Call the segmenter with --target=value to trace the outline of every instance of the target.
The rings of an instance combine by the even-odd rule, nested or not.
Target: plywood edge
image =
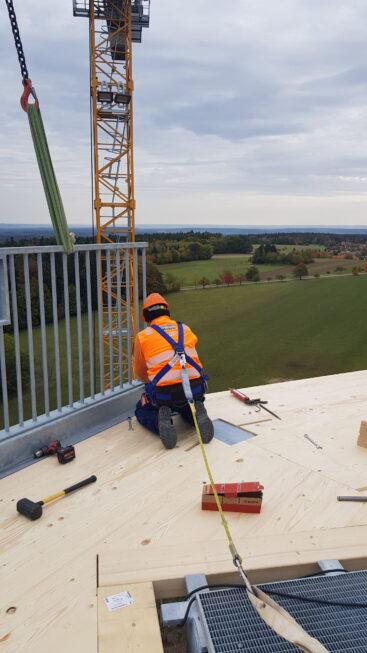
[[[366,542],[367,534],[367,526],[354,527],[295,533],[273,537],[251,538],[237,541],[237,547],[243,557],[244,567],[249,572],[252,582],[264,582],[289,578],[315,572],[317,568],[317,560],[338,558],[348,569],[361,569],[367,566]],[[169,598],[184,595],[184,577],[189,574],[205,573],[212,582],[234,582],[236,573],[232,561],[224,542],[207,542],[205,549],[193,543],[185,543],[180,550],[177,546],[155,547],[144,552],[135,550],[104,553],[100,555],[100,586],[113,586],[125,582],[153,582],[156,599]]]
[[[98,653],[142,653],[148,651],[152,653],[163,653],[163,648],[153,586],[151,582],[135,583],[98,587]],[[110,611],[106,604],[105,599],[121,592],[128,592],[131,596],[133,603]]]

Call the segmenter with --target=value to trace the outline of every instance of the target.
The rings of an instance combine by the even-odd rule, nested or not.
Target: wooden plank
[[[159,653],[163,653],[163,649],[153,586],[152,582],[101,587],[98,590],[98,653],[104,653]],[[129,592],[134,603],[109,612],[105,602],[105,598],[120,592]]]
[[[45,653],[52,649],[53,653],[76,650],[80,653],[97,653],[96,554],[100,554],[102,575],[105,558],[115,551],[126,552],[109,570],[113,583],[149,581],[155,578],[167,588],[172,579],[178,579],[178,588],[185,573],[205,570],[211,576],[232,574],[232,566],[217,513],[202,513],[200,506],[202,484],[207,478],[194,434],[178,420],[180,433],[177,448],[165,451],[158,438],[148,433],[133,420],[133,430],[123,423],[77,445],[77,459],[64,467],[51,457],[0,481],[0,549],[1,553],[0,614],[0,640],[2,653]],[[341,504],[336,501],[337,494],[353,494],[367,483],[367,450],[356,446],[356,437],[361,420],[366,418],[367,371],[245,389],[249,395],[265,398],[282,419],[260,422],[252,427],[258,437],[231,447],[215,440],[206,448],[217,482],[260,480],[266,485],[261,515],[227,515],[230,525],[245,561],[265,574],[275,565],[296,569],[311,568],[318,556],[345,555],[355,564],[358,557],[364,555],[362,542],[366,542],[367,504]],[[36,500],[93,473],[98,477],[96,484],[45,508],[43,518],[31,523],[15,512],[16,500],[23,496]],[[206,397],[210,417],[219,417],[238,424],[259,419],[259,415],[224,392]],[[322,443],[323,451],[316,450],[302,437],[305,431]],[[326,532],[335,532],[335,543],[322,540]],[[16,606],[16,613],[5,612],[10,606]]]
[[[263,582],[283,578],[290,578],[317,570],[317,560],[338,559],[349,569],[358,569],[367,566],[366,542],[367,534],[367,526],[354,527],[282,534],[272,537],[258,537],[239,539],[236,543],[239,551],[243,558],[244,567],[248,571],[253,582]],[[182,595],[184,591],[183,579],[187,574],[205,573],[212,582],[222,582],[224,578],[233,578],[233,564],[223,537],[223,542],[207,541],[204,547],[186,543],[181,547],[166,546],[154,547],[144,551],[129,550],[109,551],[99,556],[99,586],[113,586],[125,583],[143,582],[148,579],[153,581],[157,600]]]

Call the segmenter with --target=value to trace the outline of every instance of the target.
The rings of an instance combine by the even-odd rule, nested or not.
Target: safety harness
[[[146,386],[146,391],[150,400],[155,402],[157,398],[164,400],[170,396],[163,396],[162,392],[158,398],[157,395],[156,386],[160,381],[172,368],[178,362],[180,363],[182,384],[184,393],[186,398],[189,403],[193,401],[193,391],[191,386],[187,369],[187,363],[198,371],[205,390],[207,375],[203,373],[203,368],[185,352],[184,343],[184,327],[182,322],[177,321],[178,335],[178,343],[158,325],[150,324],[150,328],[156,331],[173,349],[174,355],[171,359],[156,375]]]

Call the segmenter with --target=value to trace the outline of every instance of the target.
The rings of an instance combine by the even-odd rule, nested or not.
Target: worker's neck
[[[149,325],[154,324],[164,323],[166,321],[172,319],[167,315],[162,315],[152,320],[149,324]]]

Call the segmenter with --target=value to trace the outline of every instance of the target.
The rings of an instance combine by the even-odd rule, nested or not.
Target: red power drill
[[[69,462],[75,458],[75,449],[73,445],[67,445],[63,448],[59,440],[53,440],[49,445],[45,446],[38,450],[33,453],[35,458],[40,458],[44,456],[57,455],[58,461],[61,464],[65,464]]]
[[[62,447],[61,446],[61,442],[58,440],[53,440],[49,445],[45,446],[38,450],[33,453],[34,457],[36,458],[40,458],[42,457],[56,454],[57,450]]]

